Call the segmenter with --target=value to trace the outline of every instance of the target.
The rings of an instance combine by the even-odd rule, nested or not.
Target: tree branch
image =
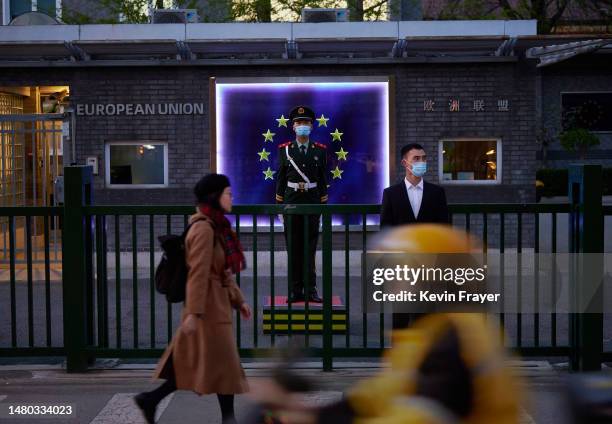
[[[388,0],[380,0],[380,1],[366,8],[364,8],[363,12],[364,16],[365,14],[370,12],[381,7],[382,6],[387,3]]]

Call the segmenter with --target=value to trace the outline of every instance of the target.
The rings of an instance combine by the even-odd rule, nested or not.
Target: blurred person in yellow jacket
[[[276,422],[302,424],[415,424],[461,423],[470,424],[514,424],[519,422],[519,382],[508,369],[500,331],[484,313],[433,313],[423,315],[411,327],[394,330],[392,344],[385,357],[388,366],[374,377],[363,380],[348,390],[343,400],[323,407],[314,407],[303,402],[300,396],[289,392],[271,379],[257,382],[251,393],[254,398],[275,412]],[[465,253],[473,250],[475,244],[467,235],[448,226],[424,224],[397,228],[382,237],[378,249],[411,253]]]

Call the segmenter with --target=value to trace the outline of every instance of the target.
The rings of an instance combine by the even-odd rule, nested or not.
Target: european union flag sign
[[[309,140],[327,145],[328,167],[329,203],[380,203],[382,191],[389,183],[389,115],[388,81],[379,78],[356,82],[334,81],[330,79],[312,82],[269,82],[250,79],[248,83],[218,80],[216,84],[216,149],[217,171],[227,175],[231,179],[235,204],[269,204],[275,202],[275,189],[278,166],[278,145],[296,139],[288,115],[292,108],[302,104],[313,109],[317,117]]]

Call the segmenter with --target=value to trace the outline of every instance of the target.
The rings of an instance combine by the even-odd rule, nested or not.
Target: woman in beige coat
[[[134,398],[149,424],[154,422],[155,408],[161,400],[176,389],[191,390],[199,394],[217,393],[224,424],[235,422],[233,406],[234,395],[248,391],[245,375],[241,366],[232,325],[232,308],[239,310],[243,318],[250,319],[251,311],[232,275],[245,268],[245,261],[241,246],[224,213],[232,211],[232,196],[229,180],[226,176],[218,174],[208,174],[197,183],[194,190],[198,204],[197,211],[190,219],[190,227],[185,240],[185,248],[188,271],[185,304],[182,313],[182,322],[159,362],[155,374],[155,378],[164,378],[166,382],[153,391],[139,394]]]

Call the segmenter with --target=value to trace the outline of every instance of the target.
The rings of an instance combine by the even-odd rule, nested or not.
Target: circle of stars
[[[333,132],[329,132],[332,142],[342,142],[342,136],[345,134],[336,127]],[[270,162],[270,156],[272,152],[267,151],[265,147],[257,153],[259,157],[259,162]],[[274,136],[277,135],[268,128],[265,132],[260,135],[264,137],[264,143],[274,143]],[[288,123],[291,121],[282,114],[279,118],[275,118],[278,128],[282,127],[289,128]],[[318,128],[328,126],[327,123],[331,120],[322,113],[319,118],[315,118]],[[348,156],[349,152],[344,150],[342,146],[339,151],[334,152],[337,156],[337,161],[348,161]],[[332,179],[342,179],[342,174],[344,171],[337,165],[330,171],[332,175]],[[272,170],[270,166],[261,172],[264,176],[264,180],[274,180],[274,175],[276,171]]]

